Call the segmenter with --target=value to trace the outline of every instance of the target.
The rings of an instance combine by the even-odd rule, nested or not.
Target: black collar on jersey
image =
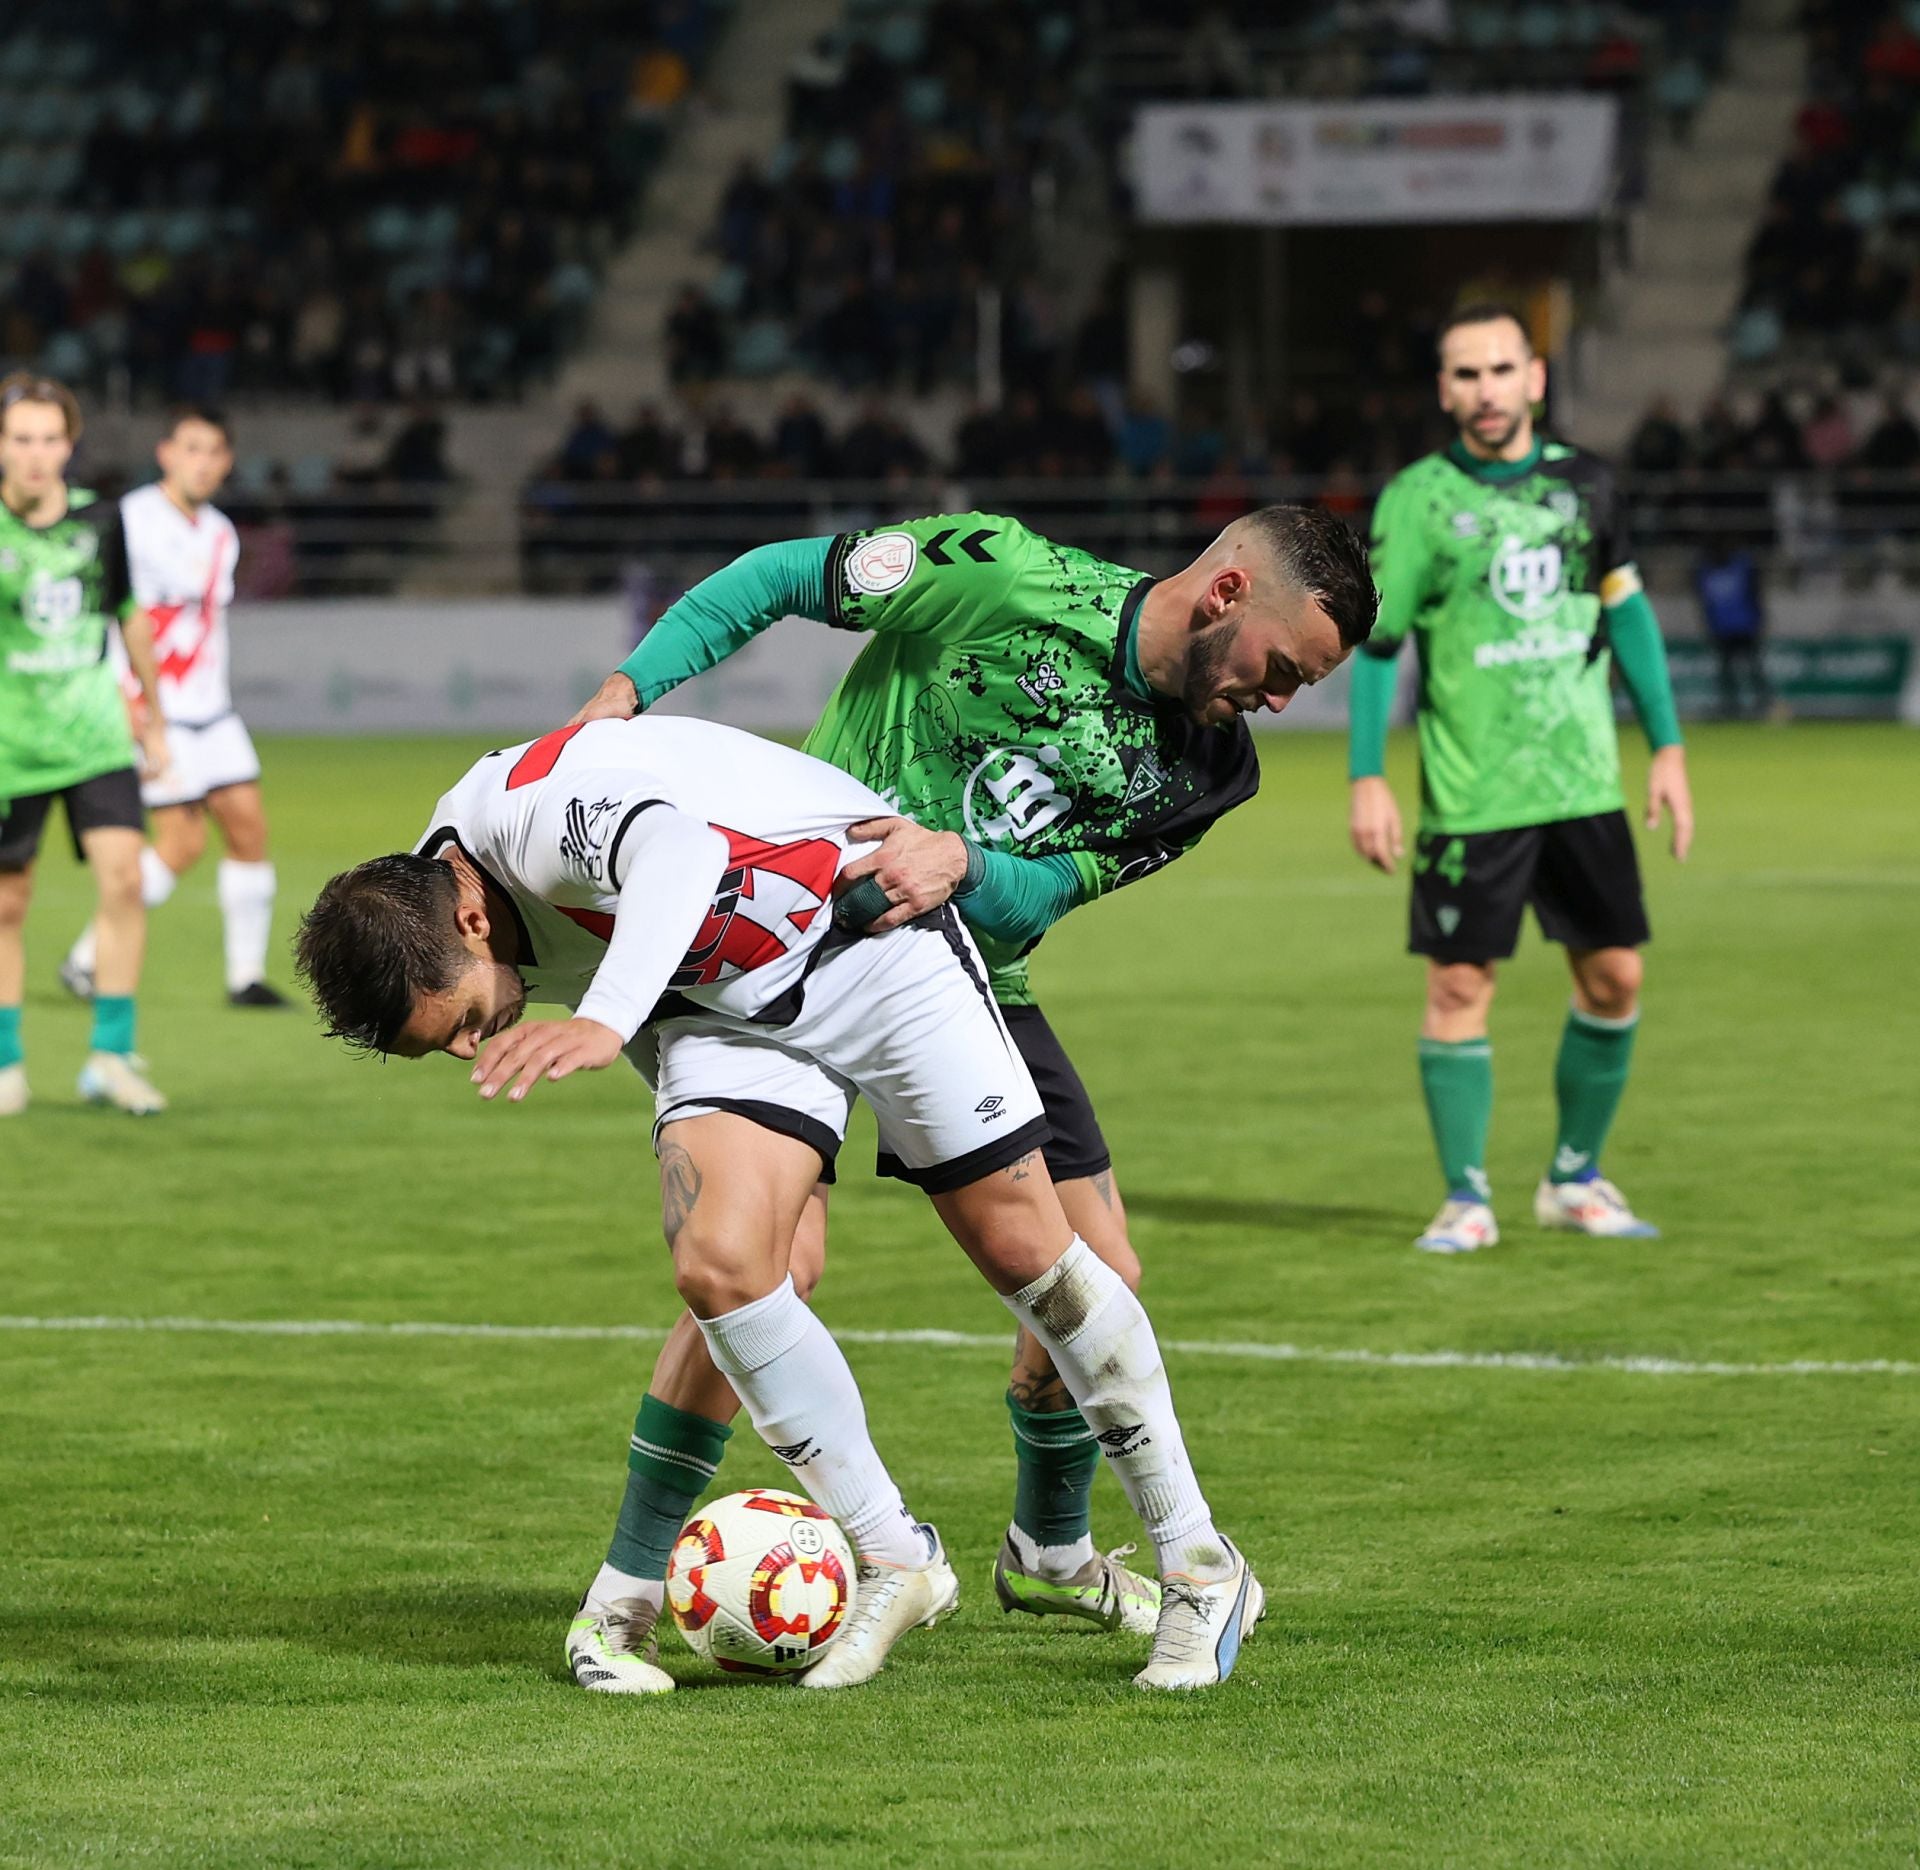
[[[540,967],[528,928],[512,896],[467,848],[456,830],[450,826],[441,826],[431,832],[417,848],[415,854],[435,858],[449,843],[458,849],[496,896],[505,903],[514,923],[518,943],[515,966]]]
[[[1543,456],[1544,443],[1537,434],[1527,455],[1516,461],[1488,461],[1474,455],[1458,439],[1445,450],[1448,459],[1464,472],[1477,479],[1489,482],[1500,483],[1519,479],[1538,467]]]
[[[1111,684],[1134,698],[1151,704],[1160,699],[1147,683],[1139,662],[1137,651],[1137,633],[1139,612],[1147,593],[1159,580],[1149,576],[1140,579],[1123,602],[1110,677]],[[1130,678],[1139,671],[1138,685]]]

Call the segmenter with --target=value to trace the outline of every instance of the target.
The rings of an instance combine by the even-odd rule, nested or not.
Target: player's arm
[[[957,833],[932,831],[899,816],[855,823],[848,834],[856,842],[878,840],[879,848],[848,865],[836,882],[836,920],[843,926],[879,935],[952,900],[974,931],[994,940],[1024,945],[1038,939],[1052,924],[1092,893],[1073,853],[1032,857],[988,850]]]
[[[1350,837],[1359,855],[1389,874],[1405,848],[1399,807],[1384,776],[1387,735],[1398,678],[1397,658],[1426,594],[1427,560],[1414,506],[1398,478],[1384,489],[1374,511],[1370,559],[1381,601],[1376,626],[1353,660],[1349,694]]]
[[[606,955],[572,1019],[517,1026],[489,1042],[472,1078],[487,1099],[506,1088],[510,1101],[521,1101],[536,1083],[611,1065],[651,1013],[694,944],[730,858],[727,841],[707,824],[656,798],[631,797],[600,851],[586,851],[576,842],[563,849],[557,836],[536,836],[537,862],[550,870],[535,886],[572,889],[615,898],[613,926]]]
[[[158,688],[158,673],[151,614],[134,597],[123,522],[116,508],[109,525],[102,528],[100,542],[103,579],[102,603],[117,619],[130,668],[141,691],[145,709],[138,730],[146,779],[155,781],[164,775],[171,764]]]
[[[1614,658],[1652,752],[1645,823],[1649,830],[1658,828],[1664,816],[1671,816],[1671,849],[1676,859],[1685,861],[1693,840],[1694,820],[1684,749],[1663,638],[1636,567],[1629,561],[1616,565],[1602,581],[1601,597]]]

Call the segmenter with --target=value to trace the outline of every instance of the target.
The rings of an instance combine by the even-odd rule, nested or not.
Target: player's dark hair
[[[1379,597],[1371,572],[1367,546],[1340,517],[1320,506],[1278,503],[1249,513],[1244,519],[1268,549],[1283,578],[1314,598],[1335,624],[1343,647],[1351,649],[1368,639],[1377,617]]]
[[[372,859],[332,878],[303,918],[295,940],[296,971],[317,1000],[328,1034],[359,1050],[387,1054],[412,1013],[417,995],[444,991],[456,982],[470,961],[454,924],[459,892],[452,867],[436,859],[403,853]]]
[[[1518,328],[1529,355],[1533,353],[1532,337],[1527,322],[1520,310],[1506,302],[1487,300],[1471,302],[1458,308],[1443,322],[1436,336],[1436,360],[1443,360],[1445,339],[1455,329],[1501,321],[1512,321]]]
[[[231,425],[224,411],[214,406],[194,403],[177,403],[167,409],[162,439],[171,439],[183,423],[194,420],[218,429],[230,447],[233,440]]]

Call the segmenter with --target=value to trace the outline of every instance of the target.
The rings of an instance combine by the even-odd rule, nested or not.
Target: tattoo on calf
[[[660,1158],[663,1228],[670,1247],[677,1244],[677,1237],[695,1207],[703,1186],[703,1179],[690,1154],[682,1145],[668,1140],[661,1148]]]

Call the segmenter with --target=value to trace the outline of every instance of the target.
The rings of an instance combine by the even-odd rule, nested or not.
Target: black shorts
[[[1054,1183],[1094,1176],[1110,1169],[1112,1160],[1088,1092],[1041,1009],[1035,1005],[1002,1005],[1001,1015],[1039,1091],[1052,1136],[1041,1152]]]
[[[0,802],[0,870],[19,871],[30,865],[38,852],[44,828],[56,800],[64,801],[69,832],[76,858],[83,858],[82,833],[103,828],[122,828],[139,832],[144,828],[139,777],[132,766],[85,779],[65,788]]]
[[[1511,956],[1516,946],[1525,909],[1531,904],[1544,937],[1576,950],[1639,946],[1650,938],[1633,838],[1624,810],[1543,824],[1469,834],[1421,833],[1417,839],[1410,909],[1409,951],[1445,962],[1486,962]]]

